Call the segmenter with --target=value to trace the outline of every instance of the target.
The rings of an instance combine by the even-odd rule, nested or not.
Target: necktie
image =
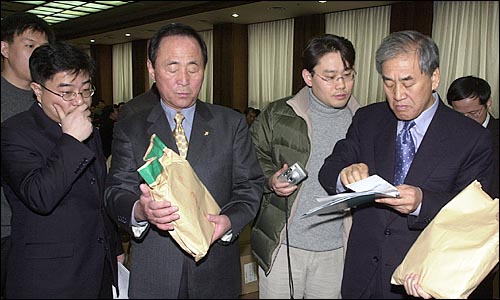
[[[399,133],[397,137],[396,144],[396,156],[395,167],[394,184],[399,185],[403,183],[414,156],[415,154],[415,145],[412,138],[410,130],[416,123],[413,121],[405,121],[404,127]]]
[[[186,158],[188,149],[188,143],[183,126],[182,127],[182,122],[185,118],[183,114],[179,112],[177,112],[174,118],[175,122],[176,122],[176,126],[173,133],[179,151],[179,155],[184,158]]]

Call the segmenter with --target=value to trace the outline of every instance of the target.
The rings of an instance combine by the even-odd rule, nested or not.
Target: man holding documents
[[[344,140],[338,142],[332,154],[325,161],[319,173],[320,184],[331,194],[345,191],[345,186],[375,174],[394,184],[400,192],[399,198],[380,198],[371,203],[359,206],[353,210],[353,223],[348,243],[342,287],[342,298],[371,298],[400,299],[408,296],[402,286],[391,285],[390,280],[392,274],[420,233],[446,203],[476,178],[487,192],[491,185],[492,165],[491,134],[479,124],[455,112],[444,104],[436,92],[440,81],[439,52],[436,44],[430,38],[415,31],[403,31],[394,33],[385,38],[376,53],[376,67],[382,78],[387,101],[366,106],[358,110]]]
[[[143,103],[135,101],[133,109],[125,109],[129,112],[115,124],[110,173],[105,194],[108,210],[118,224],[133,234],[131,244],[129,298],[149,299],[196,298],[211,299],[224,298],[237,299],[241,290],[241,277],[239,249],[238,244],[234,242],[240,232],[255,216],[259,207],[264,181],[262,171],[257,160],[244,116],[229,108],[205,103],[198,99],[207,60],[207,49],[202,37],[191,27],[181,24],[172,23],[161,27],[153,36],[149,44],[147,64],[150,76],[155,80],[157,93],[152,91],[141,96]],[[166,196],[153,198],[150,188],[141,179],[137,169],[145,163],[143,159],[154,133],[171,150],[189,162],[196,175],[213,197],[220,208],[220,214],[209,214],[205,216],[215,227],[208,253],[197,262],[190,254],[180,248],[172,236],[178,232],[173,227],[189,219],[184,215],[188,209],[171,205],[173,199]],[[177,201],[194,206],[199,203],[188,197]],[[183,188],[180,180],[170,188]]]

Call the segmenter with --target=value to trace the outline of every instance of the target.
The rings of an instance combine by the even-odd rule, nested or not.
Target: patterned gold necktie
[[[188,149],[188,143],[183,126],[182,127],[182,122],[185,118],[183,114],[179,112],[177,112],[174,118],[176,123],[176,126],[173,133],[179,151],[179,155],[184,158],[186,158]]]

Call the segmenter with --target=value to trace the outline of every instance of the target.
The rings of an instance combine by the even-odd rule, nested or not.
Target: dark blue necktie
[[[412,138],[410,130],[415,124],[413,120],[411,121],[405,121],[403,129],[399,133],[396,140],[396,155],[394,179],[394,185],[399,185],[403,183],[414,156],[415,154],[415,145]]]

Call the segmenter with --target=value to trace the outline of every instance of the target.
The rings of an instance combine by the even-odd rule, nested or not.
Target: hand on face
[[[61,106],[57,103],[53,103],[53,106],[59,118],[62,130],[62,132],[72,136],[81,142],[85,140],[89,137],[93,130],[93,126],[91,120],[89,107],[85,104],[82,104],[66,114]]]

